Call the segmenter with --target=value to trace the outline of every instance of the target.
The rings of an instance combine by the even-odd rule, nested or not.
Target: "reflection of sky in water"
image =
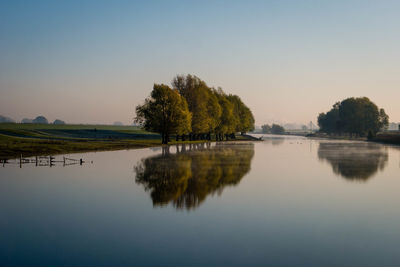
[[[192,148],[192,152],[177,152],[174,146],[169,151],[148,149],[80,154],[71,156],[94,162],[81,166],[36,167],[27,165],[20,169],[13,164],[0,169],[0,258],[3,265],[30,265],[53,266],[63,265],[84,266],[119,265],[150,266],[159,265],[221,266],[398,266],[400,262],[398,253],[400,216],[397,206],[400,186],[399,172],[400,148],[356,142],[319,140],[291,137],[274,144],[271,140],[233,146]],[[173,190],[165,190],[153,180],[165,173],[164,182]],[[359,180],[369,179],[366,183],[347,182],[349,178]],[[143,176],[137,177],[137,166],[143,166]],[[182,179],[174,179],[177,172]],[[242,168],[235,169],[239,161]]]

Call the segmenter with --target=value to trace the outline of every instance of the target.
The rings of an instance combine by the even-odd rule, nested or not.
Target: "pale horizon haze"
[[[274,122],[289,123],[315,123],[319,113],[328,111],[334,103],[349,97],[367,96],[388,114],[391,122],[400,122],[400,1],[136,1],[0,1],[0,114],[18,120],[43,115],[51,121],[61,119],[69,123],[95,123],[108,124],[117,121],[130,124],[135,115],[135,106],[143,102],[150,92],[154,83],[170,84],[176,74],[193,74],[206,81],[209,86],[222,87],[225,92],[239,95],[253,112],[257,125]]]

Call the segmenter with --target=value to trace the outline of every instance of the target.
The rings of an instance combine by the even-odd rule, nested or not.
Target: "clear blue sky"
[[[128,124],[134,116],[134,108],[150,93],[153,83],[169,83],[175,74],[195,74],[212,86],[221,86],[225,91],[239,95],[254,112],[257,124],[274,121],[305,123],[316,119],[319,112],[328,110],[336,101],[352,96],[368,96],[379,106],[385,108],[392,121],[400,121],[400,1],[167,1],[3,1],[0,6],[0,113],[18,120],[43,115],[51,120],[58,118],[77,123],[111,123],[118,120]]]

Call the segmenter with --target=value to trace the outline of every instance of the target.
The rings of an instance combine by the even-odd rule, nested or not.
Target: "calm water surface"
[[[88,162],[82,165],[38,167],[33,164],[16,165],[8,164],[0,168],[0,266],[26,265],[55,266],[221,266],[400,266],[400,148],[371,143],[304,139],[297,137],[268,137],[265,141],[253,143],[206,144],[194,146],[161,148],[69,155],[75,158],[83,158]]]

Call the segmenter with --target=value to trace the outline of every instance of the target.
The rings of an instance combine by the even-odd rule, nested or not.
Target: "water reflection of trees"
[[[169,153],[169,147],[165,147],[161,155],[151,157],[143,159],[135,166],[136,178],[136,183],[144,185],[146,191],[149,191],[154,205],[159,206],[165,205],[171,203],[178,209],[189,209],[198,207],[206,198],[210,194],[216,194],[220,195],[225,187],[238,184],[245,174],[249,172],[252,159],[254,155],[254,145],[248,143],[227,145],[223,144],[211,146],[210,144],[188,145],[181,145],[176,147],[177,153]]]
[[[383,170],[388,162],[388,155],[387,148],[379,144],[359,142],[355,143],[350,143],[345,142],[341,143],[319,143],[318,156],[320,160],[325,160],[331,164],[334,173],[343,177],[349,180],[354,180],[365,181],[372,177],[378,170]]]
[[[274,146],[278,146],[284,143],[285,139],[284,137],[266,136],[268,137],[264,137],[263,142],[265,143],[272,144]]]

